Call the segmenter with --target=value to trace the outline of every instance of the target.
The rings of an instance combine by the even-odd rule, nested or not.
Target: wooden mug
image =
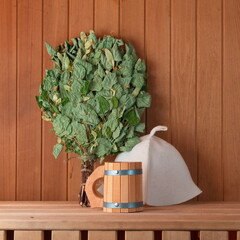
[[[142,162],[107,162],[103,165],[98,167],[90,176],[87,181],[86,186],[86,192],[90,202],[91,207],[103,207],[104,212],[125,213],[132,212],[143,211],[142,182]],[[97,189],[104,178],[104,195],[102,196],[97,190]]]

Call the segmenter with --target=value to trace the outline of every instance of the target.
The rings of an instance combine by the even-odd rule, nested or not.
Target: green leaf
[[[104,97],[100,96],[97,98],[98,106],[98,113],[100,114],[104,114],[110,110],[110,105],[109,103]]]
[[[121,84],[123,88],[130,88],[130,84],[132,77],[120,77],[118,78],[119,80],[120,85]]]
[[[93,77],[95,78],[91,81],[90,88],[91,91],[98,91],[96,92],[101,91],[102,87],[102,79],[100,77],[96,76],[97,77]]]
[[[47,51],[50,56],[53,56],[56,52],[52,46],[46,42],[45,43]]]
[[[145,123],[140,123],[135,127],[135,131],[139,132],[144,133],[145,129]]]
[[[137,104],[138,108],[145,108],[150,107],[151,103],[151,98],[150,94],[149,94],[146,92],[140,92],[140,93],[137,99]]]
[[[86,70],[82,65],[76,64],[75,64],[73,72],[73,78],[78,80],[79,79],[84,79],[84,78],[86,75]]]
[[[135,98],[131,95],[130,94],[126,94],[122,96],[119,101],[120,101],[121,104],[127,108],[125,109],[127,109],[133,106],[135,102]]]
[[[140,142],[140,139],[137,137],[133,137],[135,138],[128,139],[124,146],[119,148],[121,149],[119,150],[123,151],[123,152],[132,150],[133,147]]]
[[[116,44],[115,43],[112,49],[111,48],[112,54],[114,61],[121,61],[122,59],[121,53],[120,52],[118,48],[118,45]]]
[[[63,148],[63,145],[58,143],[59,144],[54,145],[53,152],[54,157],[57,158],[61,152]]]
[[[137,125],[140,121],[140,118],[136,109],[134,108],[128,112],[125,116],[125,119],[128,121],[129,125],[133,126]]]
[[[105,48],[103,49],[102,49],[105,53],[108,63],[112,66],[113,69],[114,67],[114,61],[113,56],[110,50],[106,48]]]
[[[82,144],[86,143],[88,142],[87,131],[87,130],[84,124],[79,123],[75,121],[71,124],[73,129],[73,134],[76,138],[79,143]]]
[[[83,80],[82,88],[81,86],[80,92],[85,95],[89,92],[90,84],[91,82],[89,80],[85,80],[84,82]]]
[[[113,133],[113,135],[112,133],[113,139],[117,139],[119,136],[123,127],[123,125],[121,122],[119,125]]]
[[[139,58],[136,63],[134,68],[135,68],[136,71],[140,73],[145,73],[146,69],[146,65],[144,61]]]
[[[138,88],[142,88],[142,86],[143,86],[145,82],[144,75],[140,73],[136,73],[132,75],[134,76],[133,77],[132,84],[133,86]]]
[[[96,125],[98,124],[100,120],[99,119],[97,114],[94,110],[92,106],[89,104],[83,103],[79,103],[75,108],[74,106],[73,111],[72,109],[74,115],[77,121],[83,121],[85,124]]]
[[[114,96],[112,99],[113,109],[116,109],[118,106],[118,99]]]
[[[117,77],[115,73],[110,73],[106,75],[103,82],[103,88],[106,89],[111,89],[114,84],[117,83]]]
[[[97,138],[98,147],[97,145],[96,153],[98,157],[102,157],[107,155],[111,153],[111,151],[112,145],[108,139],[103,138],[99,138],[98,140]]]

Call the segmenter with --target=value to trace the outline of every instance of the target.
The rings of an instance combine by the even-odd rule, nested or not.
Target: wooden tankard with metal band
[[[108,162],[103,166],[101,166],[96,169],[89,178],[86,184],[86,191],[92,208],[93,207],[103,207],[103,212],[135,212],[143,210],[142,185],[142,162]],[[104,195],[102,196],[97,190],[100,184],[100,183],[104,178]]]

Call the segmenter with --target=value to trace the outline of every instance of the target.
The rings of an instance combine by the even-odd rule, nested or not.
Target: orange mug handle
[[[100,165],[100,166],[96,168],[93,172],[88,178],[86,183],[86,187],[85,189],[88,199],[90,203],[91,208],[99,207],[103,207],[103,197],[97,191],[97,183],[98,183],[102,180],[103,182],[104,174],[104,165]]]

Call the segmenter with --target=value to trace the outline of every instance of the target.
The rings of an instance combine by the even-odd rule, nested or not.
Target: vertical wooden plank
[[[53,128],[50,122],[43,122],[43,143],[42,154],[43,158],[42,173],[42,200],[66,200],[67,192],[67,164],[63,160],[67,158],[65,153],[61,154],[58,159],[54,159],[52,152],[53,147],[56,142],[56,138],[54,133],[49,130]],[[68,0],[52,0],[50,1],[44,0],[43,39],[44,42],[47,42],[54,46],[58,45],[65,40],[68,39]],[[51,68],[54,66],[50,60],[44,45],[43,54],[43,70],[45,75],[45,68]]]
[[[238,231],[237,234],[237,240],[240,240],[240,231]]]
[[[136,200],[136,187],[135,189],[136,181],[136,175],[129,175],[128,182],[129,180],[128,194],[129,198],[128,196],[128,202],[135,202]],[[135,169],[136,167],[136,163],[134,162],[129,162],[129,169]],[[136,210],[136,208],[130,208],[129,207],[128,212],[135,212]]]
[[[196,59],[195,54],[195,48],[196,14],[195,9],[196,11],[195,1],[191,0],[186,0],[180,1],[176,0],[172,0],[171,5],[171,122],[172,144],[180,151],[188,166],[192,176],[195,181],[197,180],[197,159],[195,138],[196,132],[196,127],[195,120],[196,122],[195,96],[196,98],[195,89],[196,86],[195,81],[195,63]]]
[[[88,240],[117,240],[117,232],[115,231],[88,231]]]
[[[121,177],[120,175],[118,176],[113,176],[113,189],[112,202],[115,203],[120,203],[121,201]],[[121,169],[121,165],[120,164],[122,163],[114,163],[113,166],[113,170],[119,170]],[[116,213],[120,213],[121,211],[121,209],[115,208],[117,209],[112,209],[112,212]]]
[[[104,197],[103,201],[107,202],[108,190],[108,176],[106,175],[104,175],[104,192],[103,199]],[[108,164],[107,162],[104,166],[104,170],[108,170]],[[108,212],[108,209],[104,207],[103,210],[104,212]]]
[[[228,232],[226,231],[201,231],[200,234],[200,240],[215,240],[213,239],[222,240],[228,240]]]
[[[120,182],[121,188],[121,203],[125,203],[129,202],[129,185],[128,187],[129,180],[129,176],[127,175],[122,175],[121,178],[121,184]],[[128,162],[124,162],[122,163],[121,164],[121,170],[128,170],[129,168],[129,164]],[[121,209],[121,212],[128,212],[128,209]]]
[[[113,187],[114,182],[113,178],[115,177],[113,176],[107,176],[107,193],[108,191],[107,195],[106,202],[112,203],[113,201],[113,191],[114,185]],[[113,163],[107,163],[107,167],[108,165],[107,169],[109,170],[113,170]],[[113,212],[113,209],[109,208],[105,209],[108,211],[106,212]]]
[[[138,0],[137,5],[135,0],[127,0],[129,1],[120,0],[120,36],[125,40],[129,40],[133,45],[136,49],[137,53],[139,57],[143,58],[145,57],[144,38],[144,29],[145,31],[144,20],[145,15],[144,8],[144,0]]]
[[[80,35],[80,32],[89,32],[89,30],[93,29],[93,0],[83,1],[85,0],[69,0],[69,39],[76,37]],[[81,161],[78,159],[73,159],[68,162],[68,200],[74,201],[73,200],[78,200],[78,194],[81,182]],[[68,157],[71,157],[77,155],[75,154],[69,154]]]
[[[52,231],[52,240],[67,240],[65,239],[70,240],[81,240],[81,235],[80,231]]]
[[[43,231],[14,231],[14,240],[42,240],[44,239],[44,236]]]
[[[0,61],[0,110],[1,114],[0,121],[1,126],[0,137],[0,150],[1,154],[0,163],[0,200],[15,200],[15,182],[16,178],[15,174],[16,168],[16,0],[1,0],[0,5],[1,12],[0,19],[0,34],[1,58],[5,60]]]
[[[69,0],[69,37],[70,39],[74,37],[80,36],[80,32],[89,32],[89,30],[93,29],[93,13],[94,15],[93,8],[93,0],[83,1],[85,0]]]
[[[239,102],[240,100],[240,50],[239,45],[240,33],[239,29],[240,19],[240,2],[237,0],[224,0],[223,32],[223,104],[223,152],[224,174],[224,200],[240,200],[240,186],[239,181],[240,169],[239,165],[240,145],[240,120],[239,122],[240,114]]]
[[[125,231],[125,239],[128,240],[154,240],[154,232],[152,231]]]
[[[34,102],[35,96],[39,94],[38,90],[41,82],[42,74],[42,1],[36,1],[20,0],[18,3],[18,71],[17,75],[18,79],[18,94],[17,105],[18,109],[17,136],[17,200],[40,200],[41,194],[41,113],[35,101]]]
[[[142,174],[139,174],[135,176],[136,182],[135,181],[136,195],[136,200],[134,201],[138,202],[142,202],[143,200],[142,185]],[[142,169],[142,164],[143,163],[139,162],[134,163],[136,164],[136,169]],[[143,207],[138,207],[140,208],[136,208],[136,211],[143,211]]]
[[[6,231],[0,231],[0,240],[7,240]]]
[[[168,141],[171,141],[170,110],[170,41],[170,0],[147,0],[146,3],[146,39],[145,43],[147,64],[147,71],[149,75],[148,82],[148,89],[152,97],[152,101],[151,106],[147,111],[147,133],[154,127],[158,125],[166,125],[170,129],[166,132],[159,133],[155,134]]]
[[[188,231],[163,231],[162,234],[162,240],[191,240],[191,233]]]
[[[117,37],[119,33],[119,1],[117,0],[112,1],[106,0],[97,0],[98,1],[95,1],[94,11],[95,9],[94,16],[94,28],[98,36],[109,35],[113,35],[111,36]]]
[[[222,89],[222,76],[221,72],[222,58],[222,0],[214,0],[210,2],[206,0],[197,1],[197,10],[197,144],[198,152],[199,170],[198,183],[203,192],[198,199],[205,200],[223,200],[223,184],[221,150],[222,135],[221,131],[222,127],[221,103],[222,99],[221,93]]]

